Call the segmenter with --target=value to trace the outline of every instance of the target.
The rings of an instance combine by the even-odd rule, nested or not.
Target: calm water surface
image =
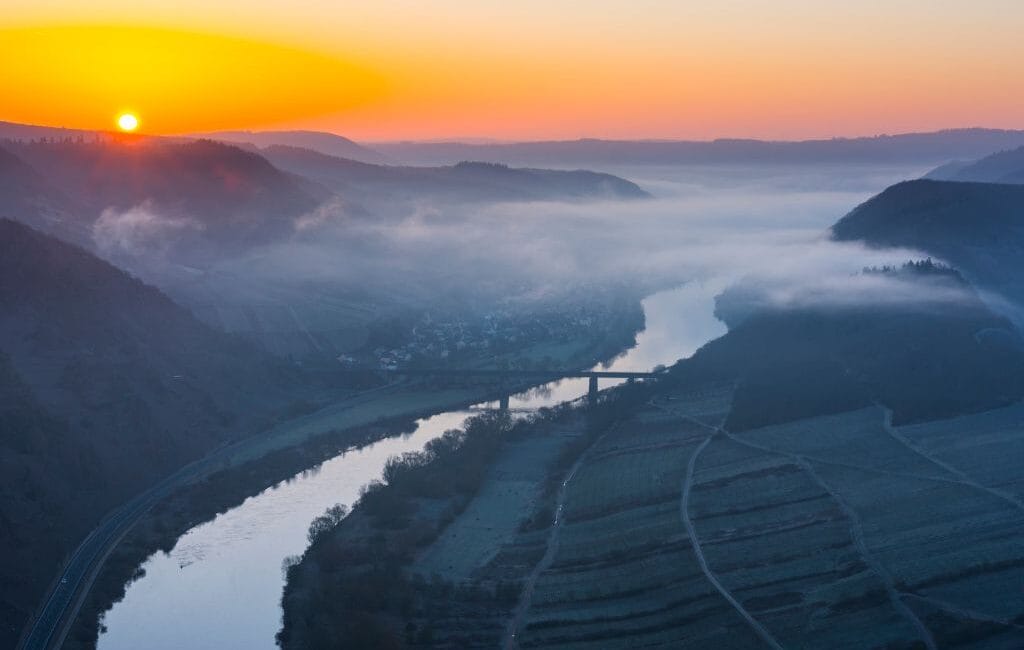
[[[380,476],[385,462],[391,455],[421,449],[426,442],[448,429],[458,427],[470,413],[456,410],[420,420],[413,434],[386,439],[328,460],[318,468],[300,474],[249,499],[211,521],[192,528],[180,538],[170,553],[156,553],[144,562],[145,576],[129,586],[125,598],[105,614],[106,631],[99,637],[99,650],[221,650],[225,649],[272,650],[281,619],[280,600],[284,583],[282,563],[286,557],[301,554],[307,546],[306,533],[310,521],[334,503],[352,504],[361,486]],[[614,361],[608,369],[627,371],[646,371],[661,363],[667,365],[690,355],[704,343],[725,333],[725,326],[713,317],[713,296],[722,288],[713,283],[691,283],[679,288],[654,294],[643,301],[647,327],[638,337],[636,346]],[[587,379],[575,379],[548,384],[543,392],[534,391],[510,400],[512,409],[533,409],[575,399],[587,392]],[[601,388],[617,383],[606,379]]]

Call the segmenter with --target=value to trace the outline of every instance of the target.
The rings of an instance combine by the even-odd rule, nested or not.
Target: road
[[[17,650],[48,650],[60,648],[107,557],[133,525],[154,505],[173,492],[229,466],[234,462],[240,463],[252,460],[277,449],[299,444],[303,440],[283,435],[276,444],[266,435],[256,435],[217,449],[205,457],[183,467],[110,513],[86,537],[72,553],[58,578],[53,582],[37,615],[19,641]],[[381,393],[394,392],[406,385],[402,379],[385,386],[355,394],[329,408],[337,409],[338,405],[371,403]],[[565,372],[572,376],[639,378],[650,377],[652,373]],[[537,371],[524,371],[518,374],[514,370],[511,375],[525,379],[538,377]],[[454,405],[436,404],[434,410],[441,411]],[[477,371],[482,375],[493,376],[495,371]],[[402,412],[391,411],[390,415],[401,416]],[[451,374],[467,374],[467,371],[455,371]]]
[[[18,650],[46,650],[60,648],[106,558],[120,540],[151,507],[173,492],[229,466],[240,458],[249,460],[254,452],[260,456],[276,448],[273,444],[268,444],[267,436],[256,435],[217,449],[205,457],[183,467],[111,512],[91,531],[71,554],[59,577],[53,582],[42,606],[27,632],[23,634],[17,646]],[[353,405],[365,403],[382,393],[396,392],[400,387],[397,383],[351,395],[342,402]],[[282,437],[281,448],[301,441]]]

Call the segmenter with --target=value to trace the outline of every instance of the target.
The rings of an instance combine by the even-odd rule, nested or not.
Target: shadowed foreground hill
[[[27,615],[33,610],[63,557],[106,511],[185,463],[222,443],[268,425],[273,412],[285,404],[298,382],[291,372],[239,340],[210,330],[164,295],[87,252],[8,220],[0,220],[0,468],[0,645],[10,647]]]
[[[979,288],[995,291],[1024,305],[1024,283],[1020,282],[1024,268],[1024,186],[1000,184],[917,180],[894,185],[856,208],[832,227],[833,238],[842,241],[862,241],[874,247],[910,247],[944,259],[958,268]]]

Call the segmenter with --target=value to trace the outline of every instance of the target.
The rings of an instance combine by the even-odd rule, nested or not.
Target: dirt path
[[[903,600],[903,594],[896,587],[893,577],[871,553],[863,534],[863,527],[858,514],[841,495],[822,479],[813,466],[807,459],[797,456],[793,459],[800,464],[820,487],[826,491],[840,507],[850,524],[850,531],[863,561],[882,582],[893,605],[916,629],[929,650],[937,650],[937,645],[931,632],[923,622]]]
[[[896,430],[892,423],[892,410],[881,405],[877,405],[884,411],[884,429],[893,439],[916,455],[956,476],[960,477],[963,484],[985,492],[1012,505],[1018,509],[1024,512],[1024,502],[1013,496],[980,483],[961,470],[939,459],[933,455],[922,449]]]
[[[863,561],[882,582],[893,605],[915,628],[929,650],[937,650],[936,644],[930,631],[919,618],[906,604],[902,598],[903,594],[896,589],[894,579],[874,557],[871,553],[864,538],[862,525],[857,514],[842,497],[842,496],[823,480],[814,468],[808,457],[779,450],[749,442],[739,437],[726,432],[726,436],[732,441],[750,448],[785,457],[795,462],[808,473],[814,482],[836,502],[848,521],[851,536]],[[916,475],[911,478],[927,479]],[[855,469],[867,469],[850,465]],[[828,463],[846,466],[840,463]]]
[[[614,426],[600,436],[577,458],[559,487],[556,499],[553,522],[548,536],[545,553],[529,574],[524,582],[517,605],[513,610],[501,646],[506,650],[515,650],[519,648],[517,636],[521,629],[526,615],[530,608],[536,583],[540,575],[551,566],[559,548],[559,536],[567,493],[567,487],[589,455],[591,450],[612,433],[618,429]]]
[[[929,604],[957,617],[966,620],[970,620],[987,623],[996,624],[1020,630],[1024,630],[1024,626],[1011,620],[996,617],[971,609],[961,607],[943,600],[928,596],[912,593],[903,593],[904,597],[920,601]]]
[[[764,626],[760,624],[722,584],[711,570],[704,555],[697,533],[689,514],[689,500],[696,463],[700,455],[721,429],[707,425],[703,425],[714,429],[697,448],[690,458],[682,487],[682,494],[680,510],[682,519],[699,565],[706,578],[715,588],[747,622],[757,635],[768,645],[776,650],[784,650],[779,643]]]

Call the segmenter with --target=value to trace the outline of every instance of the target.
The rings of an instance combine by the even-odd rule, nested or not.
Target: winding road
[[[175,491],[225,468],[239,459],[250,460],[273,450],[294,445],[300,441],[285,435],[266,434],[252,436],[216,449],[208,455],[181,468],[111,512],[90,532],[70,555],[59,576],[53,581],[42,605],[23,633],[17,646],[17,650],[47,650],[60,648],[106,559],[124,536],[151,507]],[[399,390],[404,385],[396,383],[361,392],[350,396],[327,408],[335,408],[340,405],[354,406],[371,401],[381,394]]]

